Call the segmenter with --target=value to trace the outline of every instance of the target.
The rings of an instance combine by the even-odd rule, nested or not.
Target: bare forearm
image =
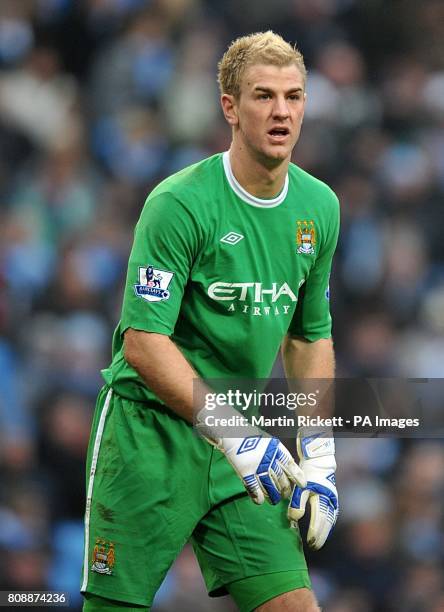
[[[287,378],[302,379],[313,379],[334,378],[335,366],[333,344],[331,339],[321,339],[315,342],[309,342],[302,338],[293,338],[286,335],[282,347],[282,353],[285,372]]]
[[[285,373],[291,390],[298,391],[313,392],[313,379],[316,379],[316,388],[320,391],[316,408],[312,413],[325,417],[331,416],[333,412],[333,385],[328,380],[334,378],[335,372],[335,363],[332,339],[321,339],[315,342],[309,342],[302,338],[292,338],[287,335],[282,346],[282,354]],[[307,413],[307,410],[300,410],[301,414]]]
[[[124,335],[125,358],[154,393],[169,407],[180,416],[189,422],[193,422],[193,416],[195,412],[195,396],[193,383],[198,377],[196,373],[179,349],[169,337],[164,335],[144,332],[128,329]]]

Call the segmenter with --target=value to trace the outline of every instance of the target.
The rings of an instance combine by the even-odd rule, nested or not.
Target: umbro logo
[[[241,241],[244,237],[244,236],[238,233],[234,232],[230,232],[227,234],[222,238],[221,238],[220,242],[232,245],[234,245]]]

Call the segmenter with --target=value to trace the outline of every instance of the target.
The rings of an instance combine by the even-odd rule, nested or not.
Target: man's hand
[[[305,477],[302,471],[295,462],[286,447],[276,438],[264,437],[258,431],[258,435],[241,438],[221,438],[217,446],[224,454],[234,469],[243,481],[249,495],[256,504],[262,504],[266,498],[273,505],[278,503],[282,498],[290,498],[292,485],[296,484],[300,487],[305,487],[306,483]]]
[[[297,440],[297,449],[300,460],[299,465],[307,479],[307,485],[303,487],[296,485],[292,494],[288,511],[288,516],[291,522],[300,520],[305,514],[307,501],[310,500],[310,520],[307,538],[308,545],[315,550],[321,549],[336,523],[339,510],[335,476],[336,465],[334,440],[331,431],[323,431],[306,428],[301,428],[298,433]]]
[[[306,486],[305,476],[284,445],[276,438],[268,437],[259,428],[251,426],[246,428],[245,437],[227,437],[227,431],[224,427],[208,425],[206,419],[208,413],[205,408],[196,414],[196,428],[203,437],[222,452],[243,482],[248,493],[255,503],[260,505],[266,500],[273,504],[277,504],[282,498],[290,498],[293,485]],[[226,418],[240,414],[230,406],[217,407],[216,414],[218,419]]]

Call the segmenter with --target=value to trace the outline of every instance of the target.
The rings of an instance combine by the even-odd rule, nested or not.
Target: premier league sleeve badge
[[[154,302],[168,300],[170,296],[170,292],[168,288],[175,273],[168,271],[162,270],[155,268],[151,265],[144,267],[139,267],[138,272],[138,283],[134,285],[136,295],[150,302]]]

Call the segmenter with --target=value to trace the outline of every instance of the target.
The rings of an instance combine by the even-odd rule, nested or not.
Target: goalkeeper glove
[[[277,438],[267,437],[260,429],[250,426],[248,430],[249,436],[232,438],[222,436],[222,428],[207,426],[204,420],[207,412],[204,408],[198,413],[196,421],[196,428],[209,442],[217,447],[225,456],[243,482],[248,493],[254,502],[260,505],[266,500],[275,505],[283,498],[289,498],[291,494],[291,488],[294,483],[300,487],[305,487],[306,481],[304,474],[298,466],[287,449]],[[233,408],[230,414],[239,414]],[[223,413],[227,414],[226,406]]]
[[[336,522],[339,510],[335,476],[336,465],[335,456],[335,445],[331,430],[323,430],[311,428],[302,428],[298,430],[297,441],[297,450],[300,461],[299,466],[303,471],[308,484],[304,487],[296,485],[291,496],[288,512],[288,517],[292,523],[300,520],[305,514],[307,501],[310,500],[310,521],[307,536],[307,544],[316,551],[321,548],[330,534]]]

